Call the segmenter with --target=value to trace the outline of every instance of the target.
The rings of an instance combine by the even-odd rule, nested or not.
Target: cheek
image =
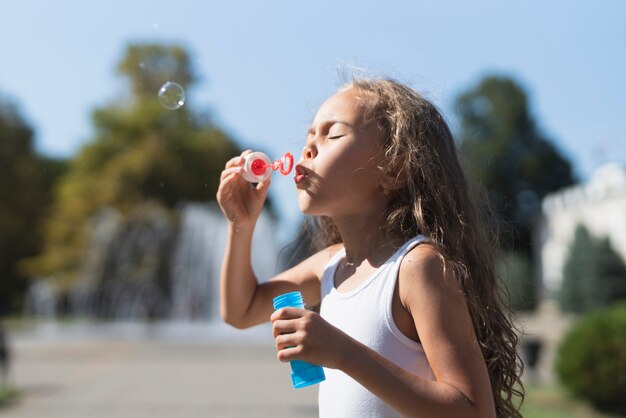
[[[325,178],[332,178],[334,179],[339,178],[344,179],[353,175],[353,173],[360,171],[364,168],[368,157],[363,151],[355,147],[345,150],[331,159],[327,160],[319,174]]]
[[[354,154],[348,156],[337,164],[329,174],[333,176],[333,183],[341,184],[346,187],[364,188],[373,183],[378,183],[380,176],[380,171],[375,162],[371,160],[371,154],[356,151]]]
[[[350,143],[342,152],[340,158],[341,159],[340,163],[346,167],[371,169],[376,167],[377,163],[381,160],[382,152],[377,145],[372,143],[368,138],[358,138],[360,139]]]

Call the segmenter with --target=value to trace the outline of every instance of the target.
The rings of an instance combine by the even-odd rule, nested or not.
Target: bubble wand
[[[249,182],[254,183],[258,183],[265,180],[270,177],[272,171],[278,171],[284,176],[288,175],[292,170],[294,163],[294,158],[292,154],[288,152],[284,154],[281,158],[272,162],[268,156],[261,152],[254,152],[244,156],[243,173],[243,178]]]

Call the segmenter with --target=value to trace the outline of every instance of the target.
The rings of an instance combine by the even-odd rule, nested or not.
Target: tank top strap
[[[389,269],[387,278],[384,282],[385,287],[383,291],[384,297],[388,310],[391,311],[391,306],[393,295],[399,275],[399,272],[402,261],[408,252],[412,250],[416,246],[421,243],[428,241],[428,238],[422,235],[417,235],[408,241],[395,253],[393,262]]]
[[[387,267],[384,268],[392,279],[390,280],[385,280],[384,289],[384,294],[392,296],[401,263],[405,255],[413,248],[417,245],[428,240],[428,238],[422,235],[417,235],[409,240],[399,249],[396,252],[387,263]],[[345,255],[345,247],[341,247],[330,259],[325,266],[323,272],[321,280],[321,296],[322,298],[330,293],[334,287],[334,278],[337,267],[341,260]]]
[[[328,294],[329,294],[334,287],[334,278],[336,269],[339,263],[345,254],[345,247],[342,247],[332,256],[326,264],[323,270],[321,281],[321,295],[322,299]]]

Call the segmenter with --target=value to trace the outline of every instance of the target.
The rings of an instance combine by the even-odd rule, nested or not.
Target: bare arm
[[[272,317],[279,359],[284,361],[299,359],[342,370],[404,415],[414,417],[466,417],[483,418],[496,417],[489,378],[483,357],[476,340],[467,307],[452,277],[445,275],[438,255],[426,246],[419,246],[406,257],[400,272],[400,298],[412,317],[427,357],[435,375],[435,381],[426,380],[401,368],[391,361],[327,323],[318,315],[289,308],[277,311]]]
[[[217,200],[228,222],[228,229],[226,247],[220,275],[220,312],[223,319],[228,323],[238,328],[246,328],[268,321],[273,310],[272,299],[279,294],[300,289],[307,304],[312,305],[319,303],[319,278],[321,270],[333,249],[326,249],[262,284],[258,283],[251,264],[251,248],[253,232],[268,192],[270,180],[260,183],[255,187],[243,179],[240,169],[243,164],[243,156],[252,151],[245,151],[241,156],[230,159],[222,173],[217,195]]]
[[[336,246],[330,247],[315,254],[287,271],[283,272],[263,283],[259,284],[251,266],[251,245],[252,231],[229,227],[228,237],[220,279],[221,299],[220,311],[223,318],[226,322],[238,328],[247,328],[270,320],[270,316],[274,310],[272,301],[274,297],[287,292],[300,291],[307,306],[317,305],[320,301],[320,277],[322,268],[336,250]]]

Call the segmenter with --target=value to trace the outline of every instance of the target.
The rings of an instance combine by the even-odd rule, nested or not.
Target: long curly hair
[[[388,230],[401,233],[407,239],[421,233],[435,243],[446,268],[451,268],[461,287],[487,367],[498,417],[521,417],[519,408],[524,398],[524,388],[520,378],[524,366],[517,352],[519,341],[510,308],[504,297],[505,291],[495,273],[495,251],[497,247],[498,225],[497,217],[490,209],[484,191],[472,184],[464,173],[453,137],[447,123],[435,106],[414,90],[391,79],[367,78],[355,78],[339,90],[354,88],[365,107],[367,120],[376,120],[385,135],[385,164],[379,169],[398,178],[405,185],[401,189],[389,191],[392,195],[386,218],[385,226]],[[309,250],[314,251],[342,241],[338,231],[329,217],[308,217],[302,232],[308,237]]]

